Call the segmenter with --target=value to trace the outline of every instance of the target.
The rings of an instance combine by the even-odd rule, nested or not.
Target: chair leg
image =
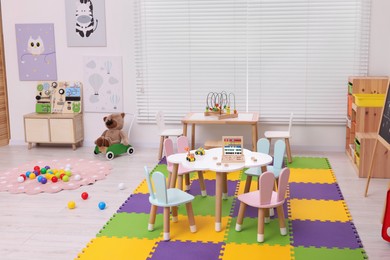
[[[172,209],[172,222],[176,223],[177,221],[178,223],[178,208],[177,206],[173,206]]]
[[[263,208],[259,208],[258,211],[258,224],[257,241],[260,242],[264,242],[264,214],[265,212]]]
[[[285,219],[284,214],[283,205],[279,206],[277,208],[278,217],[279,221],[280,231],[281,235],[286,235],[287,233],[287,231],[285,223]]]
[[[252,176],[248,175],[247,175],[244,189],[244,193],[245,193],[249,192],[251,184],[252,178]]]
[[[246,207],[247,205],[245,203],[241,202],[240,205],[238,214],[237,219],[235,230],[237,231],[241,231],[241,227],[243,222],[243,220],[245,213]]]
[[[264,214],[263,212],[264,216],[264,223],[270,223],[270,209],[264,209]]]
[[[193,234],[194,233],[197,231],[195,222],[194,215],[193,211],[192,204],[191,202],[185,204],[186,206],[187,214],[190,226],[190,230]]]
[[[169,219],[170,215],[170,208],[165,206],[163,216],[164,220],[164,224],[163,222],[164,227],[163,236],[163,240],[166,241],[170,240],[170,223]]]
[[[289,164],[290,163],[292,162],[291,148],[290,147],[289,138],[285,138],[286,147],[286,151]]]
[[[178,175],[178,181],[177,179],[178,184],[177,185],[178,189],[183,190],[183,175]]]
[[[198,177],[201,191],[201,195],[204,197],[207,196],[207,193],[204,180],[203,171],[198,171]]]
[[[171,171],[168,175],[168,178],[167,183],[169,186],[170,187],[172,179],[172,175]]]
[[[185,191],[189,191],[190,189],[190,173],[186,174],[185,174],[184,178],[185,182]]]
[[[223,173],[222,177],[223,179],[223,183],[222,198],[223,200],[227,200],[228,198],[227,182],[227,173]]]
[[[161,160],[163,152],[163,146],[165,138],[165,136],[161,136],[160,139],[160,144],[159,149],[158,160]]]
[[[156,217],[157,210],[157,206],[153,205],[151,205],[149,220],[148,229],[149,231],[153,231],[154,230],[154,226]]]

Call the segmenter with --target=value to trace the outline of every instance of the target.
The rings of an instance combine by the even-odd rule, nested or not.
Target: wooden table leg
[[[222,177],[223,177],[223,183],[222,198],[223,200],[227,200],[228,198],[228,194],[227,179],[227,173],[224,173]]]
[[[252,151],[256,152],[257,150],[257,135],[258,137],[257,130],[258,132],[257,125],[257,124],[258,123],[252,125]]]
[[[159,152],[158,156],[158,160],[161,160],[163,152],[163,146],[165,138],[166,137],[162,136],[160,138]]]
[[[216,199],[215,214],[215,230],[218,232],[222,231],[221,230],[221,225],[222,205],[222,196],[223,178],[223,174],[227,174],[226,173],[220,172],[216,172],[216,196],[215,201]]]
[[[176,186],[177,177],[178,171],[178,167],[179,165],[175,163],[173,165],[173,169],[171,175],[169,186],[169,188],[175,188]]]
[[[191,149],[194,150],[195,148],[195,124],[192,124],[191,135]]]
[[[183,135],[186,136],[187,136],[187,123],[183,123]]]

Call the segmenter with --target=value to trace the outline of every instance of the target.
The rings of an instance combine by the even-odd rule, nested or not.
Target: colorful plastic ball
[[[106,203],[104,202],[99,202],[98,206],[100,210],[104,210],[106,207]]]
[[[89,196],[87,192],[83,192],[81,195],[81,198],[84,200],[86,200],[88,197]]]
[[[58,170],[55,174],[55,176],[58,178],[56,179],[60,179],[61,174]]]
[[[70,164],[66,164],[65,168],[71,169],[71,165]]]
[[[31,173],[29,176],[30,179],[35,179],[36,178],[36,174],[35,173]]]
[[[44,168],[48,169],[46,170],[50,169],[50,166],[45,166]]]
[[[29,176],[31,173],[31,171],[27,171],[25,174],[28,179],[29,177]]]
[[[62,181],[63,179],[63,177],[67,175],[63,174],[65,173],[61,173],[59,177]]]
[[[68,208],[70,209],[74,209],[76,205],[74,201],[69,201],[68,204]]]
[[[70,170],[66,170],[65,173],[69,178],[72,174]]]
[[[51,180],[54,175],[52,174],[46,174],[45,177],[46,178],[49,180]]]
[[[45,184],[47,183],[47,179],[44,177],[43,177],[40,182],[40,183]]]
[[[41,175],[37,177],[37,181],[40,182],[42,181],[43,175],[42,177]]]
[[[62,178],[63,183],[64,182],[68,182],[69,181],[69,177],[66,175],[65,174]]]
[[[77,182],[78,181],[81,179],[81,176],[79,175],[75,175],[74,178]]]
[[[22,176],[25,181],[27,177],[25,174],[24,174],[20,174],[21,178]]]
[[[51,179],[52,182],[55,183],[59,180],[58,179],[56,176],[53,176]]]
[[[34,171],[40,171],[40,167],[38,166],[34,166]]]
[[[126,188],[125,187],[124,183],[119,183],[118,185],[118,189],[122,190]]]
[[[47,170],[46,168],[41,168],[40,171],[41,174],[46,174]]]
[[[34,174],[37,176],[40,175],[40,170],[34,170]]]
[[[26,179],[21,176],[20,175],[17,179],[18,182],[21,183],[25,181],[25,180]]]

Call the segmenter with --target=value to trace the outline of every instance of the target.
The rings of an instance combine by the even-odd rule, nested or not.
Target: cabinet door
[[[25,119],[25,134],[26,142],[39,143],[46,143],[50,142],[49,127],[48,119],[26,118]]]
[[[73,119],[50,119],[50,125],[51,141],[54,143],[75,143],[74,124]]]

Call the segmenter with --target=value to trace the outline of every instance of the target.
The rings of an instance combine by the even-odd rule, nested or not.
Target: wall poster
[[[83,69],[84,71],[84,111],[91,112],[107,112],[111,113],[118,112],[123,112],[123,100],[122,77],[122,58],[119,56],[95,56],[91,57],[84,57]]]
[[[55,47],[54,24],[48,24],[15,24],[17,50],[19,73],[19,79],[23,81],[57,80],[56,53]]]
[[[68,46],[75,46],[79,47],[84,46],[106,46],[106,33],[105,10],[105,4],[104,0],[65,0],[66,17],[67,39]]]

